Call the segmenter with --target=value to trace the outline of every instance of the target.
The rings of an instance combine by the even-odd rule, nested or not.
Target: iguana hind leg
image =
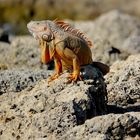
[[[68,78],[69,78],[68,82],[75,81],[79,80],[78,79],[82,80],[81,76],[80,75],[80,67],[77,59],[75,57],[73,60],[73,73],[71,74],[69,74]]]
[[[79,80],[78,79],[82,80],[81,76],[80,75],[80,67],[79,60],[76,54],[71,50],[67,48],[65,48],[64,52],[64,56],[65,55],[67,60],[68,60],[68,63],[70,62],[71,63],[71,64],[68,64],[69,65],[73,64],[72,65],[73,67],[73,73],[68,76],[69,79],[68,82],[75,81]]]

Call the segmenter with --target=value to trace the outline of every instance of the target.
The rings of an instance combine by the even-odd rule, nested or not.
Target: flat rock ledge
[[[91,68],[93,73],[87,74],[88,71],[91,70],[90,66],[85,68],[84,68],[82,72],[84,76],[84,80],[76,83],[72,83],[68,84],[66,82],[68,73],[64,73],[57,79],[49,84],[47,82],[45,79],[37,83],[34,88],[29,91],[27,90],[23,90],[20,92],[7,92],[0,95],[0,139],[6,140],[9,139],[32,140],[37,139],[45,140],[49,140],[62,139],[67,132],[77,126],[84,124],[86,120],[99,115],[103,115],[107,113],[107,102],[106,95],[107,97],[106,86],[103,77],[99,70],[95,68]],[[87,79],[92,78],[93,79]]]

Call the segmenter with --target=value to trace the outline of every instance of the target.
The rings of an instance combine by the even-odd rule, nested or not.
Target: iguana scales
[[[92,58],[92,54],[90,48],[91,46],[92,48],[92,43],[83,33],[76,29],[75,29],[68,24],[62,21],[54,20],[56,21],[45,20],[43,21],[32,21],[27,24],[28,31],[39,41],[41,49],[41,59],[43,63],[47,63],[51,60],[54,59],[55,67],[55,74],[51,76],[49,81],[51,81],[55,79],[65,70],[73,70],[73,71],[69,76],[69,80],[72,81],[77,81],[79,78],[81,81],[80,72],[80,66],[83,65],[91,64],[98,68],[102,71],[103,74],[105,74],[109,71],[109,67],[106,65],[99,62],[93,62]]]

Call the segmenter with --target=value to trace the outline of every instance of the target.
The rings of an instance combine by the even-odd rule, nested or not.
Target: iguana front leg
[[[48,82],[50,82],[58,78],[62,72],[62,65],[61,61],[58,57],[54,57],[55,68],[55,72],[48,80]]]

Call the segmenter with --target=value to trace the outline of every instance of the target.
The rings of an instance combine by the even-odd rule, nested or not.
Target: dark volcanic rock
[[[5,28],[0,28],[0,42],[3,42],[10,43],[9,36],[10,36],[8,32],[8,31],[5,30]]]

